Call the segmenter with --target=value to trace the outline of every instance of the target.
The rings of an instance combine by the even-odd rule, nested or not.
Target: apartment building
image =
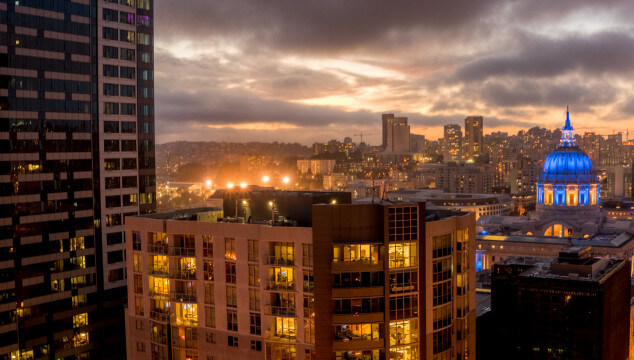
[[[126,339],[129,359],[232,359],[241,358],[266,359],[464,359],[475,357],[475,281],[474,246],[475,220],[473,214],[450,211],[425,212],[423,203],[344,204],[325,202],[303,208],[312,213],[311,225],[288,226],[294,222],[239,222],[235,217],[209,223],[220,208],[202,208],[127,218],[126,229],[129,277]],[[276,202],[275,193],[271,192],[271,203]]]

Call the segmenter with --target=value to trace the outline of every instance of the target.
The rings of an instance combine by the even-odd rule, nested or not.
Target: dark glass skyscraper
[[[126,215],[153,212],[155,208],[153,81],[153,5],[151,0],[29,0],[11,1],[1,0],[0,5],[0,359],[57,359],[120,358],[125,356],[123,309],[126,281],[123,224]]]

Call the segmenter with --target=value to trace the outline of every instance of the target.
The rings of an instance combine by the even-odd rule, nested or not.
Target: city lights
[[[241,182],[240,186],[243,190],[244,189],[247,187],[247,183],[245,182]]]
[[[208,179],[208,180],[205,181],[206,188],[207,187],[211,187],[212,185],[212,181]]]
[[[284,176],[282,180],[284,184],[288,184],[290,182],[290,178],[288,176]]]
[[[270,181],[270,177],[268,175],[264,175],[261,180],[262,180],[263,183],[266,184]]]
[[[231,182],[229,182],[228,184],[227,182],[227,187],[228,189],[232,189],[234,186],[235,185]]]

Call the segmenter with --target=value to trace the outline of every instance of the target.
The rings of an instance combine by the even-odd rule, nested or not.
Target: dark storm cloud
[[[513,81],[510,85],[503,82],[491,81],[485,83],[476,92],[484,102],[492,106],[507,106],[511,107],[518,106],[563,106],[563,104],[576,104],[576,111],[587,110],[589,106],[600,105],[605,105],[613,102],[617,94],[617,89],[613,88],[607,84],[601,83],[593,85],[585,83],[579,78],[572,78],[562,82],[552,82],[548,80],[537,81],[533,80],[525,80]]]
[[[629,34],[617,32],[603,32],[586,36],[572,35],[559,38],[552,38],[534,35],[524,37],[520,48],[511,54],[489,56],[475,60],[463,66],[456,71],[454,80],[461,81],[479,81],[492,77],[517,77],[526,78],[559,76],[574,72],[581,72],[588,76],[599,76],[607,74],[631,74],[634,70],[632,63],[634,56],[634,37]]]
[[[354,1],[328,0],[309,0],[305,1],[287,0],[270,1],[252,0],[213,1],[195,0],[185,2],[166,0],[157,0],[155,4],[158,24],[163,37],[178,41],[184,34],[188,37],[215,37],[230,36],[238,41],[243,40],[254,42],[258,46],[271,46],[310,52],[323,50],[348,51],[353,47],[375,44],[380,39],[390,39],[395,42],[407,41],[407,33],[413,30],[436,30],[452,32],[462,27],[476,22],[499,1],[456,0],[452,2],[407,0],[396,3],[382,0]],[[405,36],[394,36],[400,32]]]

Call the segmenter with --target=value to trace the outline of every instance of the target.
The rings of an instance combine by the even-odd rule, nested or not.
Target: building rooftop
[[[197,207],[195,208],[181,209],[158,213],[153,213],[141,215],[134,215],[137,217],[164,220],[191,220],[198,221],[200,215],[206,215],[212,213],[217,213],[222,212],[222,208],[218,207]]]
[[[389,192],[387,195],[390,200],[402,199],[411,201],[416,200],[426,201],[438,206],[471,206],[495,204],[510,204],[512,200],[508,194],[481,194],[459,193],[448,193],[441,190],[431,190],[426,189],[422,190],[398,190]]]
[[[589,282],[601,282],[611,275],[614,270],[621,266],[624,266],[625,261],[606,256],[602,257],[593,257],[590,247],[576,246],[565,248],[559,253],[558,259],[553,259],[530,257],[509,257],[495,264],[504,265],[533,265],[519,276],[524,277],[563,280],[571,280]]]
[[[504,235],[492,234],[494,235],[484,234],[476,234],[476,240],[481,241],[495,241],[506,242],[529,243],[541,244],[562,245],[568,244],[568,239],[564,237],[556,237],[529,235],[518,234]],[[572,239],[572,245],[576,246],[610,247],[617,248],[626,244],[634,239],[634,235],[624,232],[617,235],[597,235],[583,239]]]

